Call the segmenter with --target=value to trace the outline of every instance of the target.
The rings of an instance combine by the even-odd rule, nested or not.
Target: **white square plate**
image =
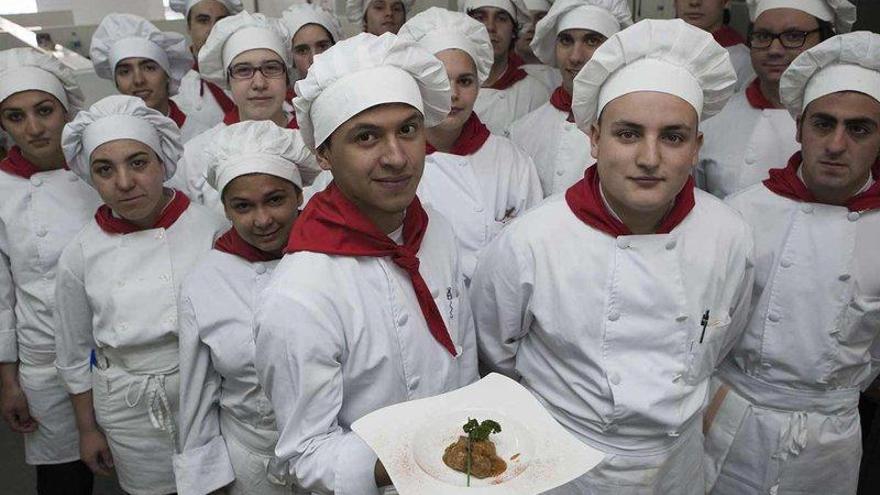
[[[375,411],[356,421],[351,427],[377,454],[391,478],[398,493],[402,495],[448,495],[457,494],[480,495],[535,495],[564,484],[582,475],[600,463],[604,454],[580,442],[555,421],[532,394],[517,382],[499,374],[494,373],[473,384],[442,395],[398,404]],[[463,434],[462,427],[469,418],[482,420],[493,419],[501,425],[502,431],[489,437],[495,443],[497,453],[507,464],[507,470],[498,476],[481,480],[471,476],[471,487],[466,487],[466,475],[448,467],[441,461],[445,448]]]

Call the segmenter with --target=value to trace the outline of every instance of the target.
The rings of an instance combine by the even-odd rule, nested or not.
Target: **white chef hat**
[[[303,141],[298,131],[280,127],[270,121],[245,121],[225,127],[212,136],[208,145],[204,147],[203,154],[204,162],[209,164],[206,177],[209,184],[221,193],[230,182],[239,176],[258,173],[272,175],[290,181],[300,189],[311,184],[321,170],[315,157]]]
[[[486,26],[463,13],[450,11],[446,9],[437,7],[432,7],[427,10],[416,15],[405,23],[398,34],[399,39],[414,41],[433,54],[448,49],[458,49],[463,51],[472,58],[475,65],[480,85],[487,79],[494,60],[493,49]]]
[[[147,20],[135,15],[114,13],[106,15],[94,33],[91,41],[90,54],[96,74],[102,78],[114,81],[115,66],[124,59],[132,57],[148,58],[159,64],[168,76],[170,95],[176,94],[182,77],[191,69],[193,60],[185,38],[182,34],[174,32],[163,32]]]
[[[737,78],[726,49],[717,44],[710,34],[679,19],[665,20],[645,19],[614,35],[598,48],[574,79],[572,108],[578,126],[585,131],[600,116],[603,109],[613,99],[632,92],[651,91],[666,93],[680,97],[692,105],[700,118],[704,119],[719,112],[733,93]]]
[[[203,0],[170,0],[169,5],[172,10],[181,14],[188,16],[190,9]],[[230,15],[235,15],[243,10],[243,6],[241,0],[217,0],[221,4],[225,6]]]
[[[570,29],[587,29],[601,34],[607,38],[632,24],[632,14],[627,0],[559,0],[554,2],[546,16],[537,23],[534,37],[530,45],[536,56],[545,64],[555,67],[557,66],[555,51],[557,36],[563,31]]]
[[[826,95],[843,91],[851,91],[860,92],[880,101],[880,35],[866,31],[859,31],[832,37],[802,53],[790,64],[780,80],[780,93],[781,101],[794,118],[798,118],[812,101]]]
[[[311,24],[315,24],[320,26],[327,30],[335,43],[343,39],[343,33],[340,24],[335,15],[316,4],[311,4],[306,3],[292,5],[282,13],[281,22],[281,26],[285,32],[285,40],[289,43],[299,30],[306,25]]]
[[[751,21],[754,22],[760,14],[767,10],[781,8],[788,8],[802,11],[824,21],[832,23],[838,33],[845,33],[850,31],[857,18],[856,6],[847,0],[747,0]]]
[[[91,155],[101,144],[122,139],[132,139],[146,144],[158,155],[164,167],[166,181],[174,175],[177,161],[182,151],[178,126],[172,120],[156,110],[148,108],[141,98],[124,95],[111,95],[93,104],[89,109],[79,112],[73,120],[65,125],[62,135],[62,148],[69,167],[74,172],[86,182],[92,184],[90,173]]]
[[[349,22],[359,22],[363,19],[369,7],[373,0],[346,0],[346,12]],[[407,14],[410,12],[416,0],[401,0]],[[385,0],[391,2],[395,2],[399,0]]]
[[[0,52],[0,103],[13,94],[29,90],[39,90],[53,95],[66,109],[71,119],[84,103],[84,97],[72,71],[53,56],[30,47],[6,49]]]
[[[518,8],[529,13],[534,12],[548,12],[550,9],[553,2],[546,0],[520,0]]]
[[[361,33],[338,43],[316,58],[306,77],[295,84],[297,97],[293,101],[303,138],[312,149],[323,143],[335,129],[359,113],[374,106],[389,103],[406,103],[422,112],[427,127],[435,126],[444,120],[450,111],[451,101],[449,81],[444,67],[438,59],[414,42],[400,39],[392,33],[385,33],[378,37],[368,33]]]
[[[236,56],[246,51],[257,49],[268,49],[277,53],[289,68],[291,64],[289,41],[285,41],[286,33],[282,32],[280,22],[274,22],[261,14],[251,14],[244,10],[238,14],[221,19],[213,27],[205,43],[198,53],[199,71],[202,77],[228,90],[227,69]]]

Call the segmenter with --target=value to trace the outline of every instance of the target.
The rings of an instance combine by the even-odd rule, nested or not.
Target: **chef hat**
[[[880,102],[880,35],[866,31],[858,31],[833,37],[800,54],[789,66],[780,80],[780,95],[782,102],[794,118],[798,118],[812,101],[828,94],[845,91],[861,92]]]
[[[170,0],[169,5],[172,10],[181,14],[187,17],[191,8],[203,0]],[[230,15],[235,15],[243,10],[243,6],[241,0],[217,0],[221,4],[225,6]]]
[[[171,96],[176,94],[181,79],[192,67],[192,56],[187,47],[186,37],[178,33],[161,31],[148,21],[136,15],[115,13],[106,15],[95,31],[91,41],[90,54],[96,74],[102,78],[114,81],[114,72],[117,64],[124,59],[132,57],[146,58],[154,61],[162,67],[169,79]]]
[[[334,14],[315,4],[310,4],[306,3],[293,5],[284,11],[281,18],[281,26],[285,32],[285,40],[289,43],[299,30],[306,25],[311,24],[315,24],[320,26],[327,30],[335,43],[343,39],[342,29],[339,22]]]
[[[845,33],[850,31],[857,18],[856,6],[847,0],[747,0],[751,21],[754,22],[760,14],[767,10],[781,8],[788,8],[802,11],[822,20],[833,24],[838,33]]]
[[[415,16],[405,23],[398,34],[399,39],[414,41],[433,54],[448,49],[460,49],[470,56],[475,65],[480,85],[487,79],[494,61],[493,49],[486,27],[480,22],[462,13],[436,7],[432,7],[427,10]]]
[[[520,9],[525,11],[529,13],[534,12],[547,12],[551,9],[552,2],[548,0],[521,0],[518,6]]]
[[[13,94],[29,90],[39,90],[53,95],[65,108],[71,118],[81,107],[84,101],[84,97],[72,71],[53,56],[29,47],[23,48],[13,48],[0,51],[0,103]]]
[[[534,37],[530,45],[536,56],[545,64],[555,67],[557,66],[555,51],[557,36],[563,31],[570,29],[587,29],[601,34],[607,38],[632,24],[632,16],[627,0],[558,0],[551,7],[546,16],[537,23]]]
[[[272,175],[290,181],[300,189],[311,184],[321,170],[315,157],[305,144],[298,131],[280,127],[270,121],[246,121],[224,127],[211,137],[210,143],[203,150],[203,161],[209,164],[207,171],[207,182],[221,194],[225,188],[231,181],[239,176],[258,173]]]
[[[512,17],[515,22],[520,23],[530,18],[530,14],[526,10],[526,4],[521,0],[461,0],[459,3],[459,11],[466,13],[471,10],[478,9],[484,7],[494,7],[506,11]]]
[[[62,148],[69,167],[87,183],[92,184],[90,173],[91,155],[101,144],[122,139],[132,139],[146,144],[158,155],[165,169],[165,180],[170,179],[175,173],[177,160],[182,152],[179,129],[175,122],[158,111],[150,108],[140,98],[124,95],[111,95],[93,104],[89,109],[79,112],[74,120],[65,125],[62,135]]]
[[[574,79],[572,108],[578,126],[585,131],[600,115],[605,106],[616,98],[632,92],[651,91],[666,93],[680,97],[693,106],[699,118],[704,119],[719,112],[733,93],[737,78],[726,49],[717,44],[710,34],[679,19],[665,20],[646,19],[614,35],[598,48]]]
[[[373,0],[346,0],[346,12],[349,22],[359,22],[363,19],[369,7]],[[404,6],[406,13],[410,12],[416,0],[401,0]],[[384,1],[395,2],[399,0],[386,0]]]
[[[374,106],[389,103],[404,103],[413,106],[423,114],[427,128],[444,121],[450,110],[451,101],[449,81],[444,67],[438,59],[414,42],[400,39],[392,33],[385,33],[378,37],[368,33],[361,33],[338,43],[316,58],[306,77],[295,84],[297,97],[293,101],[303,138],[310,147],[314,148],[324,142],[335,129],[359,113]]]
[[[199,71],[202,77],[228,90],[227,69],[236,56],[246,51],[257,49],[268,49],[277,53],[289,68],[291,63],[289,40],[285,41],[286,33],[282,32],[280,22],[274,22],[261,14],[253,14],[243,11],[238,14],[221,19],[213,27],[205,43],[198,53]]]

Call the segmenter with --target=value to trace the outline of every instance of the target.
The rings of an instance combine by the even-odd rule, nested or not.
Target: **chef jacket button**
[[[681,322],[683,322],[687,320],[688,316],[684,314],[682,314],[676,317],[676,321]]]
[[[440,295],[440,290],[435,288],[431,290],[431,294],[432,298],[438,298]]]
[[[665,246],[666,249],[668,250],[672,250],[676,247],[676,243],[677,244],[675,240],[670,240],[672,241],[667,242]]]
[[[397,322],[399,326],[405,325],[408,320],[408,316],[406,313],[399,315]]]
[[[564,170],[559,169],[561,170],[557,170],[556,173],[557,176],[563,176],[565,172],[564,171]]]
[[[43,183],[43,179],[39,177],[35,176],[30,177],[30,182],[36,187],[40,187]]]
[[[156,239],[163,239],[164,237],[164,231],[163,229],[159,229],[155,236]]]
[[[622,249],[625,249],[629,248],[629,243],[626,239],[620,238],[618,238],[616,243],[618,247]]]
[[[675,438],[680,436],[680,433],[675,431],[670,431],[666,434],[670,437],[671,437]]]
[[[41,227],[37,230],[36,235],[39,237],[45,237],[48,233],[47,229],[45,227]]]
[[[167,281],[166,282],[170,280],[170,276],[166,274],[164,274],[160,276],[160,280],[165,281]]]
[[[787,268],[791,266],[792,264],[792,262],[791,261],[787,259],[783,259],[780,264],[783,268]]]
[[[499,94],[499,99],[503,99],[502,100],[506,98],[506,94],[502,92],[502,93]]]
[[[257,274],[264,274],[266,271],[266,266],[261,263],[257,263],[254,268]]]
[[[457,359],[461,356],[463,351],[463,347],[460,345],[455,345],[454,347],[456,355],[455,354],[455,359]]]
[[[857,212],[853,211],[853,212],[848,213],[847,218],[848,220],[853,222],[859,219],[861,213]]]
[[[609,375],[609,379],[611,383],[615,385],[619,385],[621,381],[621,379],[620,375],[616,372],[611,372]]]
[[[812,205],[808,204],[803,204],[801,207],[801,211],[808,214],[812,213],[814,208],[813,207]]]
[[[745,163],[748,165],[754,165],[756,161],[753,157],[749,157],[745,159]]]
[[[611,311],[608,316],[608,319],[611,321],[616,321],[619,319],[620,315],[621,314],[617,311]]]
[[[837,278],[841,281],[846,281],[850,279],[852,275],[848,274],[842,274]]]
[[[117,283],[118,286],[120,287],[124,287],[126,284],[127,283],[123,280],[119,280]]]
[[[771,313],[768,315],[768,319],[772,322],[776,322],[780,321],[780,316],[776,313]]]

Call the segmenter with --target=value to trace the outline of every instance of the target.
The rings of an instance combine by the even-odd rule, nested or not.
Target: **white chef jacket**
[[[536,167],[543,191],[544,198],[564,191],[583,178],[586,169],[596,161],[590,154],[590,138],[578,128],[576,124],[568,121],[568,114],[556,108],[548,101],[542,106],[513,123],[509,131],[510,139],[531,157]]]
[[[506,223],[537,204],[542,198],[540,185],[532,160],[505,138],[491,134],[481,148],[471,155],[463,156],[437,151],[426,156],[424,172],[418,190],[419,198],[443,215],[451,224],[459,241],[463,275],[469,279],[473,273],[480,252],[497,234]]]
[[[601,465],[585,476],[597,480],[610,478],[612,487],[644,486],[645,490],[618,492],[603,483],[586,483],[598,493],[659,493],[651,487],[672,486],[671,494],[702,493],[702,475],[698,482],[664,466],[682,456],[690,460],[682,466],[701,462],[702,449],[684,452],[676,446],[692,439],[706,398],[711,373],[741,333],[750,303],[752,242],[750,229],[734,212],[704,192],[696,190],[696,206],[671,233],[612,237],[585,224],[574,215],[562,194],[552,197],[508,227],[483,253],[470,287],[482,364],[518,379],[538,397],[555,419],[584,442],[616,457],[607,467]],[[628,458],[666,451],[651,469],[637,472],[627,468]],[[711,315],[701,344],[701,319],[707,308]]]
[[[94,190],[67,169],[36,173],[27,179],[0,171],[0,289],[0,362],[11,363],[21,360],[19,379],[29,403],[30,414],[41,423],[37,431],[25,435],[25,455],[28,464],[51,464],[69,462],[79,459],[78,435],[67,395],[54,368],[55,350],[54,294],[56,265],[64,247],[92,216],[101,202]]]
[[[732,97],[721,112],[700,124],[705,139],[700,153],[700,160],[695,172],[695,179],[699,187],[721,198],[767,179],[770,168],[784,167],[788,160],[800,147],[796,140],[796,123],[786,109],[756,109],[748,102],[745,89]]]
[[[750,49],[744,44],[738,44],[726,47],[737,76],[736,90],[739,91],[744,89],[749,83],[755,79],[755,73],[751,61]]]
[[[529,75],[538,79],[546,86],[549,88],[555,88],[561,85],[562,81],[562,77],[559,69],[545,64],[536,63],[534,64],[524,64],[520,67],[526,71]]]
[[[439,214],[428,208],[429,224],[418,253],[419,270],[435,300],[458,354],[454,357],[432,337],[421,311],[409,276],[389,258],[338,256],[309,252],[290,253],[282,259],[261,298],[257,316],[256,365],[261,381],[274,407],[280,432],[275,454],[282,460],[289,460],[291,472],[304,489],[314,492],[346,495],[378,493],[374,480],[375,453],[349,428],[353,422],[372,411],[401,402],[437,395],[473,382],[477,378],[476,349],[472,316],[462,277],[457,246],[452,229]]]
[[[493,134],[504,135],[507,128],[517,119],[530,112],[549,100],[550,95],[555,87],[548,86],[538,77],[529,75],[504,90],[500,90],[488,88],[481,88],[473,108],[481,120]]]
[[[880,371],[880,264],[877,259],[877,248],[880,244],[880,211],[850,212],[845,207],[795,201],[775,194],[759,183],[727,199],[754,229],[756,242],[756,274],[750,319],[743,337],[732,350],[718,376],[741,399],[725,400],[707,437],[708,473],[718,478],[714,493],[799,493],[852,494],[856,491],[861,453],[858,408],[859,391],[869,385]]]
[[[206,88],[202,92],[202,80],[198,71],[190,70],[181,80],[177,95],[171,97],[187,116],[187,122],[191,119],[202,124],[204,130],[208,129],[223,121],[224,113],[211,92]]]

